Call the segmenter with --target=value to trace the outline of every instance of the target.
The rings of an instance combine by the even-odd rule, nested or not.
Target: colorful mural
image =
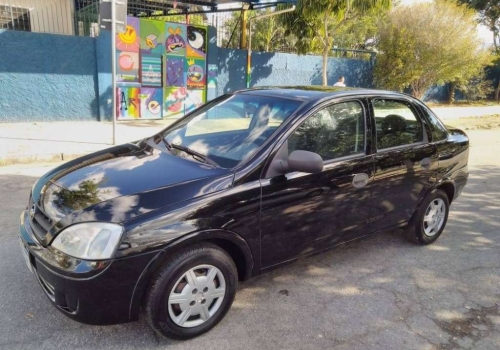
[[[121,86],[117,88],[117,92],[116,96],[117,102],[117,110],[116,112],[118,119],[136,119],[140,118],[140,102],[139,98],[140,88],[138,87],[131,87]]]
[[[205,97],[205,90],[187,90],[187,95],[184,102],[184,113],[186,114],[201,106],[205,103],[206,98]]]
[[[162,87],[162,80],[163,76],[162,71],[162,57],[143,53],[141,56],[141,82],[142,86],[155,87]]]
[[[175,57],[175,58],[167,56],[166,59],[167,64],[166,75],[166,86],[179,87],[186,87],[185,70],[185,58],[179,58]]]
[[[206,100],[209,101],[217,97],[217,86],[218,66],[215,64],[208,64],[207,67],[207,85]]]
[[[141,119],[158,119],[162,117],[163,94],[163,90],[160,88],[141,88],[139,96],[140,102],[140,115]]]
[[[117,35],[116,53],[117,61],[117,78],[118,86],[116,90],[117,104],[117,118],[121,120],[134,119],[157,119],[173,117],[180,117],[205,103],[207,96],[207,83],[210,84],[210,95],[216,91],[216,80],[217,66],[211,66],[208,77],[206,60],[207,48],[206,28],[199,26],[192,26],[176,23],[168,23],[161,21],[128,17],[127,22],[126,32]]]
[[[185,68],[186,72],[186,79],[188,88],[192,88],[201,89],[205,87],[206,83],[206,74],[205,70],[206,68],[206,64],[205,60],[197,59],[187,59]]]
[[[165,41],[166,54],[172,56],[179,56],[186,57],[186,26],[182,24],[174,23],[167,23],[166,26],[166,43]]]
[[[187,96],[187,89],[184,87],[177,88],[164,88],[164,117],[179,117],[184,115],[184,103]]]
[[[207,46],[206,38],[207,32],[206,28],[202,27],[195,26],[191,26],[187,25],[187,47],[186,56],[190,58],[206,58]]]
[[[164,44],[165,40],[165,23],[161,21],[149,20],[145,19],[141,19],[140,22],[140,49],[141,53],[152,54],[161,56],[165,54],[165,48]]]
[[[117,65],[116,70],[117,78],[117,82],[130,83],[139,83],[139,53],[129,52],[124,52],[116,51],[117,61]]]
[[[116,36],[116,49],[120,51],[131,52],[138,53],[140,46],[140,31],[139,20],[138,18],[128,17],[127,22],[126,31],[123,33],[118,33]]]

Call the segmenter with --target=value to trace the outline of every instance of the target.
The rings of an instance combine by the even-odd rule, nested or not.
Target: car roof
[[[295,99],[304,101],[317,102],[328,98],[349,96],[372,95],[380,95],[408,97],[408,95],[390,91],[370,89],[343,87],[306,86],[281,86],[277,87],[259,87],[237,91],[234,93],[249,95],[262,95],[275,97]]]

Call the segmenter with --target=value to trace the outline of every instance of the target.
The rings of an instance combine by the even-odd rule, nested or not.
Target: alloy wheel
[[[226,289],[226,283],[223,274],[217,267],[210,265],[199,265],[185,272],[174,285],[168,299],[168,311],[171,318],[174,323],[181,327],[190,328],[198,326],[204,323],[212,317],[220,307],[224,298]]]

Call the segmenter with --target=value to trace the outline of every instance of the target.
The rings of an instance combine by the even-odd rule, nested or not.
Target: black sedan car
[[[180,339],[196,336],[214,327],[227,313],[234,299],[237,283],[288,262],[379,231],[401,227],[410,239],[419,244],[432,244],[441,234],[446,224],[450,205],[467,183],[469,140],[463,131],[447,128],[423,103],[407,95],[373,90],[321,89],[291,87],[247,90],[218,97],[150,138],[104,150],[59,166],[40,178],[32,188],[28,207],[20,217],[20,244],[28,266],[53,304],[68,317],[89,324],[112,324],[137,320],[142,308],[151,326],[163,336]]]

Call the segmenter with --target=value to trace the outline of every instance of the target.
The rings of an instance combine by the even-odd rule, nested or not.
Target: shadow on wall
[[[95,89],[97,82],[95,44],[94,38],[51,34],[25,32],[6,30],[0,30],[0,45],[1,49],[0,62],[0,122],[47,121],[60,121],[69,119],[87,121],[96,120],[98,116],[98,107],[93,101],[95,97]]]
[[[247,71],[247,51],[242,50],[218,48],[218,68],[219,72],[218,81],[218,94],[220,95],[230,92],[247,88],[246,87]],[[273,72],[273,65],[268,63],[275,54],[266,54],[267,57],[263,57],[257,53],[253,53],[251,86],[255,86],[256,82],[263,77],[269,77]]]
[[[328,86],[333,86],[341,75],[345,77],[345,82],[348,87],[373,88],[373,65],[372,61],[356,59],[340,58],[330,58],[328,63],[327,74]],[[311,85],[322,85],[322,62],[320,57],[320,62],[316,63],[314,73],[311,79]]]
[[[273,86],[322,85],[322,58],[319,56],[278,53],[256,52],[252,54],[252,65],[251,87],[260,86]],[[236,50],[219,48],[219,94],[246,88],[246,66],[247,52],[243,50]],[[330,58],[328,65],[328,79],[329,85],[333,85],[340,75],[344,75],[349,86],[371,88],[373,84],[372,79],[373,65],[371,61],[348,59]]]

